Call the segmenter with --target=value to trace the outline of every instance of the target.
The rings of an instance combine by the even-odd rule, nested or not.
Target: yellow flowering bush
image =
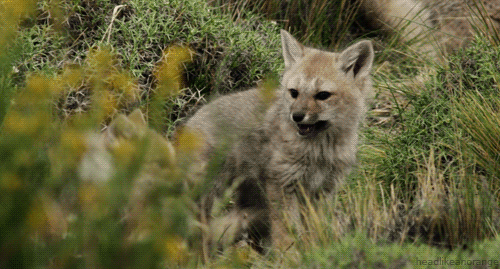
[[[10,83],[10,88],[15,94],[6,102],[5,113],[0,120],[0,240],[0,268],[63,267],[105,268],[117,267],[144,268],[166,264],[184,266],[194,259],[190,252],[194,236],[196,207],[182,180],[183,171],[178,165],[174,147],[165,137],[147,126],[160,127],[164,111],[163,104],[181,92],[183,66],[191,59],[192,51],[182,46],[173,46],[165,50],[165,55],[156,70],[157,85],[154,90],[155,94],[146,105],[125,116],[132,106],[138,106],[140,99],[139,87],[133,76],[120,67],[119,58],[110,46],[92,47],[81,65],[66,65],[55,75],[36,73],[29,74],[23,86],[16,89]],[[1,1],[0,5],[1,19],[0,47],[8,48],[10,40],[15,34],[20,19],[34,9],[34,1]],[[0,75],[5,79],[12,77],[12,72],[6,71]],[[1,49],[0,56],[6,54],[6,49]],[[191,148],[193,145],[184,145],[179,148]]]

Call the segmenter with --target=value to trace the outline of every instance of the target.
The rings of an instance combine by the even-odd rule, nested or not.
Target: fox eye
[[[315,99],[320,100],[325,100],[329,98],[332,94],[332,93],[325,91],[320,91],[322,92],[318,92],[314,97]]]
[[[299,94],[299,92],[295,89],[289,89],[290,94],[293,99],[297,98]]]

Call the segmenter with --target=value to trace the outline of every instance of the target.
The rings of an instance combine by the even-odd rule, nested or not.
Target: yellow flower
[[[110,83],[111,88],[115,91],[120,94],[123,94],[125,99],[124,101],[136,101],[139,95],[139,88],[136,84],[132,77],[127,74],[123,72],[119,72],[117,73],[112,75]]]
[[[0,1],[0,7],[1,15],[10,15],[1,19],[5,20],[10,20],[19,19],[19,17],[23,16],[33,11],[35,7],[36,1],[32,0],[26,0],[22,1],[16,0],[4,0]]]
[[[100,107],[103,109],[104,115],[108,116],[114,113],[118,108],[118,102],[116,96],[111,92],[104,92],[100,97]]]
[[[177,235],[169,235],[164,241],[164,246],[163,250],[165,254],[167,261],[171,263],[178,264],[182,265],[187,263],[189,257],[189,253],[187,244],[184,239]]]
[[[92,77],[98,80],[105,79],[111,72],[117,64],[117,62],[111,51],[107,46],[102,48],[94,48],[89,51],[86,62],[88,64],[89,70],[93,75],[98,77]]]
[[[107,203],[106,194],[104,186],[98,186],[92,183],[85,183],[80,186],[78,196],[84,213],[86,213],[86,216],[91,219],[99,219],[107,214]]]
[[[181,76],[185,63],[191,62],[193,52],[189,48],[181,46],[171,46],[164,51],[163,58],[161,63],[158,67],[155,73],[155,76],[158,80],[158,95],[164,98],[169,98],[178,95],[181,87]]]
[[[46,124],[46,122],[44,123],[45,118],[42,114],[38,115],[22,115],[19,111],[11,110],[6,116],[4,123],[3,130],[7,133],[14,135],[20,134],[28,136],[32,136],[37,135],[42,124]]]
[[[61,135],[61,145],[66,151],[68,153],[74,156],[80,156],[86,151],[86,147],[85,138],[83,133],[74,129],[69,129],[64,131],[63,131]]]
[[[30,13],[35,10],[36,6],[36,0],[26,0],[22,1],[16,0],[0,0],[0,48],[4,48],[13,41],[15,35],[17,30],[17,26],[20,22],[20,18]],[[0,56],[7,52],[7,50],[3,49],[0,52]]]
[[[117,164],[122,166],[126,166],[130,164],[134,157],[137,153],[137,148],[135,144],[128,140],[123,138],[118,138],[117,140],[113,142],[110,146],[112,155],[116,161]]]
[[[37,102],[41,100],[44,100],[49,98],[51,93],[51,89],[53,89],[53,82],[50,78],[43,76],[38,75],[34,75],[34,76],[29,77],[26,82],[26,86],[28,97],[33,101]]]
[[[78,89],[83,85],[84,81],[84,71],[80,68],[74,68],[70,67],[64,69],[62,74],[57,78],[57,89],[67,89],[74,90]]]
[[[200,134],[194,131],[187,128],[183,128],[179,133],[176,146],[176,151],[180,152],[178,153],[190,154],[194,153],[194,152],[199,150],[202,146],[204,141]]]

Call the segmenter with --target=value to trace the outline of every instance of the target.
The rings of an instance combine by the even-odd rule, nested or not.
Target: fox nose
[[[302,112],[292,113],[292,118],[294,122],[298,123],[304,120],[305,117],[305,113]]]

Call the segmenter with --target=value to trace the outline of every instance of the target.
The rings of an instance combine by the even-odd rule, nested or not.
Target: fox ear
[[[303,57],[304,53],[304,49],[303,45],[298,42],[290,33],[285,30],[282,29],[281,32],[282,50],[285,63],[285,69],[287,69],[301,58]]]
[[[374,57],[374,53],[373,48],[371,41],[365,40],[352,45],[346,49],[340,54],[339,59],[341,68],[346,74],[352,70],[354,78],[367,76],[371,70]]]

